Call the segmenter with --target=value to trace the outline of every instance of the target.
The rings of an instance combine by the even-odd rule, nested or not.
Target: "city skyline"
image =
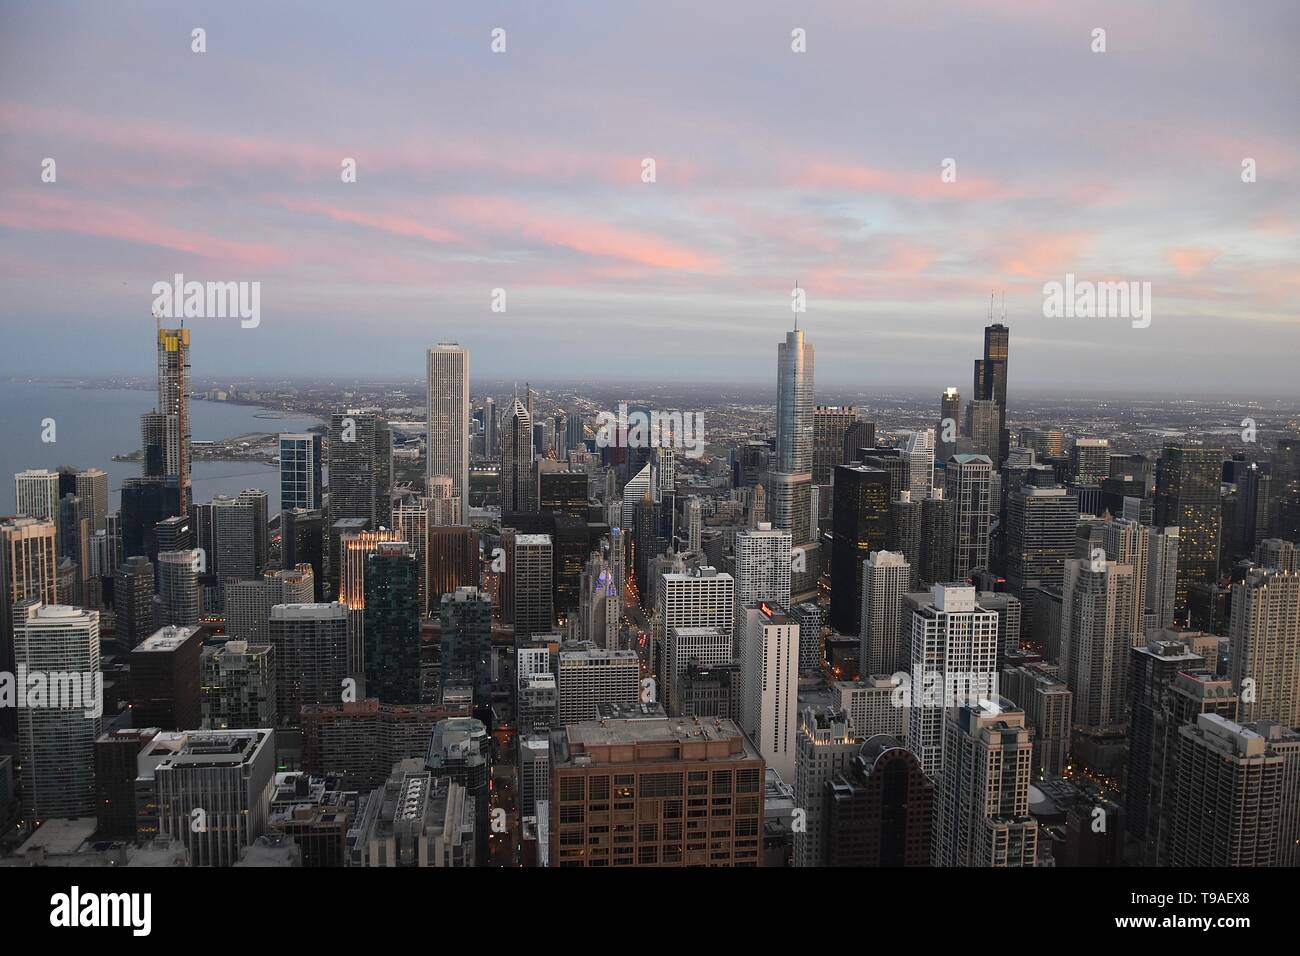
[[[1,101],[0,238],[7,294],[0,321],[8,343],[0,374],[58,374],[67,358],[45,332],[52,323],[84,344],[101,374],[141,373],[130,330],[149,317],[152,285],[179,273],[200,281],[261,282],[262,319],[255,329],[232,319],[193,319],[214,374],[274,374],[279,354],[308,338],[340,346],[319,351],[321,374],[391,374],[394,343],[462,342],[485,377],[521,377],[538,361],[563,368],[573,340],[600,344],[600,377],[763,382],[768,336],[789,327],[794,283],[808,295],[801,323],[822,347],[821,381],[886,387],[964,384],[965,341],[986,319],[990,292],[1017,338],[1017,387],[1185,389],[1188,381],[1269,397],[1284,390],[1300,335],[1293,264],[1300,150],[1286,104],[1296,97],[1283,46],[1300,13],[1282,4],[1208,5],[1167,19],[1112,3],[1045,14],[1026,4],[990,0],[954,12],[888,3],[868,13],[840,3],[792,13],[774,6],[656,7],[656,11],[500,8],[436,25],[419,5],[400,5],[413,35],[286,7],[252,11],[85,8],[54,57],[21,40],[63,25],[40,6],[8,10],[0,55]],[[1152,323],[1044,317],[1044,284],[1078,278],[1152,283]],[[206,29],[205,53],[190,51],[194,27]],[[44,159],[57,161],[56,181],[41,182]],[[1106,29],[1106,52],[1093,52],[1095,28]],[[494,28],[506,30],[504,52],[492,52]],[[492,311],[495,289],[506,291],[506,312]],[[356,182],[340,177],[346,159],[355,160]],[[654,182],[643,182],[643,160],[655,160]],[[1255,181],[1243,182],[1243,160],[1254,160]],[[607,80],[594,96],[589,70]]]

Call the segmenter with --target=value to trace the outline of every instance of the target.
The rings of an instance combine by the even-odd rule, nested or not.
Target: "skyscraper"
[[[805,706],[799,712],[796,744],[795,781],[786,781],[793,784],[797,806],[805,808],[805,826],[794,833],[794,863],[796,867],[818,867],[826,865],[825,814],[825,791],[831,779],[838,773],[846,770],[861,749],[862,741],[845,713],[832,706]]]
[[[885,549],[888,543],[889,529],[890,476],[885,470],[857,465],[845,465],[834,468],[834,498],[831,555],[831,603],[828,623],[842,634],[859,634],[861,627],[861,566],[871,552]]]
[[[380,542],[367,561],[365,569],[364,639],[366,643],[364,658],[366,695],[387,703],[410,704],[420,703],[420,634],[419,567],[406,542]]]
[[[983,358],[975,360],[972,402],[984,400],[995,402],[997,410],[998,449],[995,460],[999,466],[1006,459],[1009,445],[1009,436],[1006,429],[1007,376],[1009,330],[1003,323],[992,323],[984,329],[984,347]]]
[[[785,341],[778,345],[778,367],[776,425],[776,452],[772,470],[769,474],[768,505],[774,527],[791,532],[794,545],[802,545],[810,540],[814,434],[814,355],[812,345],[804,341],[804,332],[796,330],[787,333]]]
[[[508,412],[504,414],[500,437],[500,500],[502,513],[534,511],[536,506],[536,496],[532,425],[530,414],[524,403],[515,398]]]
[[[470,416],[469,381],[469,351],[459,345],[443,343],[427,350],[427,475],[431,478],[439,475],[452,477],[453,495],[467,506],[469,486],[469,420]]]
[[[376,412],[357,409],[349,409],[332,414],[329,435],[329,452],[328,519],[331,526],[340,519],[355,518],[367,520],[372,529],[389,526],[391,522],[391,502],[393,469],[392,454],[392,434],[388,421]]]
[[[959,581],[967,579],[974,570],[989,568],[989,537],[993,510],[991,492],[992,463],[988,457],[981,455],[955,455],[949,460],[945,473],[945,490],[944,497],[954,502],[955,520],[953,541],[952,578]]]
[[[754,528],[736,532],[734,546],[735,590],[738,619],[743,620],[744,608],[764,600],[788,608],[791,594],[791,550],[792,538],[789,531],[776,530],[766,521]]]
[[[862,596],[859,671],[862,675],[891,674],[906,669],[910,662],[904,657],[902,647],[903,595],[908,592],[911,578],[911,567],[901,554],[881,550],[871,553],[867,562],[862,565]]]
[[[1075,532],[1079,514],[1078,498],[1062,486],[1044,487],[1025,484],[1012,490],[1007,499],[1006,556],[1006,575],[1008,589],[1019,596],[1030,586],[1062,587],[1065,561],[1073,557]]]
[[[832,469],[836,466],[847,463],[844,454],[844,440],[849,427],[857,421],[857,409],[852,406],[829,406],[817,405],[813,413],[813,426],[814,430],[812,480],[813,484],[822,485],[829,483]]]
[[[161,600],[162,620],[159,624],[184,626],[197,625],[201,610],[201,596],[198,579],[202,564],[199,551],[194,550],[160,552],[158,568],[158,593]]]
[[[322,502],[322,451],[321,436],[317,433],[282,433],[279,437],[280,479],[280,505],[282,512],[294,509],[319,509]]]
[[[459,686],[472,688],[475,706],[490,707],[492,682],[491,665],[492,602],[488,593],[475,587],[460,587],[440,597],[441,653],[441,686]]]
[[[516,645],[535,634],[548,633],[554,625],[553,556],[553,544],[551,536],[542,534],[521,534],[514,537],[508,584],[511,591]]]
[[[58,514],[59,490],[59,476],[57,472],[44,469],[30,469],[14,475],[17,515],[37,519],[56,519]]]
[[[1134,608],[1133,567],[1103,560],[1070,559],[1065,566],[1061,618],[1061,675],[1074,694],[1074,724],[1101,730],[1122,725],[1127,712],[1127,702],[1124,698]]]
[[[1219,497],[1222,456],[1221,449],[1197,445],[1165,445],[1157,467],[1155,506],[1155,522],[1157,526],[1177,526],[1179,530],[1179,567],[1177,590],[1179,607],[1185,606],[1189,586],[1193,584],[1210,584],[1217,581],[1221,516]]]
[[[1147,577],[1145,615],[1144,627],[1149,628],[1163,628],[1171,626],[1174,622],[1177,595],[1180,539],[1180,528],[1176,527],[1151,528],[1147,532]]]
[[[1300,727],[1300,575],[1252,567],[1243,580],[1233,584],[1229,629],[1230,641],[1229,658],[1233,685],[1241,696],[1240,715],[1243,721],[1267,719],[1276,720],[1288,727]]]
[[[893,736],[878,733],[865,741],[845,768],[835,773],[826,785],[823,796],[823,864],[834,867],[869,867],[930,866],[934,784],[921,768],[915,755]]]
[[[177,514],[186,514],[189,508],[191,483],[190,452],[191,432],[188,406],[190,389],[190,329],[159,329],[157,342],[158,386],[157,412],[166,418],[166,437],[163,475],[178,477],[180,500]]]
[[[759,603],[745,609],[746,626],[740,653],[743,677],[742,723],[767,763],[787,782],[794,779],[796,752],[798,673],[799,657],[799,623],[790,617],[782,607]]]
[[[344,699],[345,679],[348,675],[348,643],[347,610],[341,603],[278,604],[271,610],[269,643],[274,647],[275,677],[277,696],[277,714],[283,726],[298,726],[302,706],[336,703]]]

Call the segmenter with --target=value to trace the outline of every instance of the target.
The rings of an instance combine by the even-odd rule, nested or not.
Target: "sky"
[[[1289,2],[1112,3],[714,0],[474,2],[19,2],[0,0],[0,375],[150,375],[155,282],[260,282],[260,323],[245,329],[237,318],[191,318],[195,377],[299,375],[421,378],[426,346],[452,340],[470,348],[472,377],[775,383],[776,346],[791,325],[794,283],[807,295],[799,323],[815,349],[818,382],[855,387],[968,387],[990,308],[1011,327],[1011,389],[1294,395],[1300,349],[1300,56],[1300,5]],[[1086,281],[1151,283],[1151,323],[1143,328],[1122,317],[1045,317],[1043,285],[1070,275]],[[193,29],[205,30],[206,52],[194,53]],[[343,182],[344,160],[356,160],[356,182]]]

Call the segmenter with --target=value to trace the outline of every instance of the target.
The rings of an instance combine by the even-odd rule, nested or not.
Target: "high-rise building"
[[[461,715],[463,710],[442,705],[385,705],[373,697],[357,701],[304,707],[301,713],[303,768],[312,774],[337,777],[342,788],[350,790],[369,790],[382,785],[395,761],[426,756],[431,737],[438,722],[449,716]]]
[[[349,409],[332,413],[328,441],[328,521],[331,526],[340,519],[354,518],[366,520],[372,530],[391,525],[391,502],[393,475],[392,434],[388,421],[376,412],[357,409]]]
[[[1278,844],[1283,812],[1293,812],[1295,807],[1282,808],[1283,778],[1288,758],[1273,748],[1266,737],[1217,713],[1199,714],[1193,722],[1178,728],[1177,772],[1170,797],[1169,865],[1184,867],[1236,867],[1276,865],[1285,852]]]
[[[1024,710],[1027,725],[1032,729],[1033,757],[1032,771],[1035,779],[1063,775],[1069,763],[1073,709],[1072,696],[1069,686],[1054,673],[1054,668],[1036,662],[1006,667],[1002,672],[1001,691]]]
[[[353,864],[364,867],[423,867],[470,868],[479,863],[478,799],[456,780],[432,774],[417,757],[394,764],[389,778],[369,796],[369,802],[376,809],[359,820],[357,839],[358,857]]]
[[[323,595],[328,579],[326,564],[326,515],[323,509],[292,509],[281,511],[281,567],[289,570],[299,565],[307,565],[312,569],[315,592],[313,600],[319,600]]]
[[[935,453],[935,432],[933,427],[902,433],[902,446],[907,463],[907,475],[910,495],[912,499],[919,501],[929,496],[933,486]]]
[[[707,667],[725,664],[735,659],[736,645],[731,628],[677,626],[665,631],[661,672],[663,684],[659,689],[659,695],[668,714],[678,716],[686,713],[683,691],[684,675],[692,665]]]
[[[897,698],[908,677],[901,672],[890,675],[870,675],[855,681],[835,681],[832,688],[838,700],[838,708],[846,714],[857,737],[864,740],[882,734],[903,739],[907,730],[909,707]]]
[[[930,496],[921,502],[920,557],[919,582],[927,586],[952,580],[953,544],[956,520],[956,503],[943,497],[944,488],[935,488]]]
[[[102,733],[103,677],[100,671],[99,613],[61,605],[46,605],[38,599],[26,598],[17,601],[12,613],[14,663],[25,693],[36,693],[26,682],[33,674],[46,676],[48,697],[38,706],[34,700],[16,701],[18,753],[22,764],[23,813],[30,822],[95,815],[95,741]]]
[[[558,699],[558,717],[560,724],[598,719],[602,705],[609,704],[631,707],[640,701],[640,666],[636,652],[629,650],[605,650],[587,642],[562,645],[558,654],[556,680]]]
[[[992,461],[997,458],[1001,435],[1000,417],[1001,409],[997,402],[990,400],[973,400],[967,404],[967,425],[970,453],[987,457]]]
[[[652,667],[660,687],[666,686],[667,677],[664,665],[666,654],[666,635],[680,628],[707,628],[716,633],[720,629],[732,634],[735,622],[735,586],[733,577],[708,565],[679,572],[664,573],[656,590],[656,612],[654,618],[654,634],[651,649]]]
[[[945,722],[944,766],[938,782],[938,797],[932,841],[932,866],[1033,867],[1037,857],[1038,824],[1029,813],[1029,791],[1033,761],[1031,735],[1022,710],[1005,698],[999,697],[955,709]]]
[[[961,584],[935,585],[930,594],[910,595],[905,599],[909,637],[911,687],[908,715],[907,742],[927,774],[936,775],[945,767],[944,716],[959,704],[983,699],[994,693],[998,653],[998,613],[979,606],[975,588]]]
[[[277,714],[282,726],[298,726],[302,706],[330,704],[344,700],[345,680],[348,676],[348,642],[347,607],[338,603],[277,604],[271,611],[269,641],[274,651]]]
[[[1145,622],[1146,592],[1149,573],[1149,529],[1135,521],[1118,518],[1106,523],[1104,530],[1104,545],[1107,559],[1132,568],[1131,582],[1132,594],[1130,600],[1132,611],[1129,617],[1128,641],[1130,646],[1138,646],[1145,642],[1146,627]]]
[[[200,662],[202,637],[198,626],[164,626],[133,648],[128,656],[132,693],[132,721],[140,726],[150,726],[172,731],[198,728],[201,719]]]
[[[511,592],[516,645],[536,634],[549,633],[554,626],[553,559],[553,545],[551,536],[542,534],[520,534],[514,536],[510,565],[508,586]]]
[[[843,770],[836,771],[823,790],[822,832],[824,865],[834,867],[921,867],[930,865],[932,820],[935,800],[933,782],[921,768],[916,756],[894,736],[879,733],[867,739]]]
[[[201,553],[196,550],[165,551],[159,554],[158,575],[158,585],[162,614],[162,624],[182,626],[197,625],[201,610],[201,596],[198,578],[203,569]]]
[[[553,866],[761,866],[764,813],[764,758],[733,721],[632,717],[569,724],[551,733],[551,800],[549,810],[550,861]],[[715,807],[727,799],[732,813],[696,819],[678,812],[676,794],[687,795]],[[615,813],[630,813],[635,823],[625,836],[600,820],[600,805],[612,806]]]
[[[503,417],[500,439],[500,503],[502,513],[513,512],[527,512],[536,510],[536,488],[531,414],[524,403],[515,397],[510,409]]]
[[[990,458],[983,455],[963,455],[954,455],[949,461],[945,470],[945,498],[954,501],[955,519],[953,538],[952,578],[959,581],[967,579],[974,570],[989,568],[989,539],[993,509],[991,491],[992,465]]]
[[[237,496],[218,496],[211,503],[214,550],[211,555],[211,570],[223,582],[258,579],[268,567],[268,494],[260,490],[244,490]]]
[[[453,496],[467,505],[469,490],[469,423],[470,419],[469,378],[469,351],[459,345],[443,343],[427,350],[427,473],[428,477],[447,476],[453,480]]]
[[[189,407],[190,383],[190,368],[189,353],[191,329],[158,329],[157,348],[158,380],[157,413],[165,417],[166,437],[162,475],[178,477],[179,499],[177,514],[185,514],[189,510],[191,481],[190,450],[191,437]]]
[[[297,509],[320,509],[322,504],[322,445],[320,433],[283,433],[279,435],[280,481],[280,506],[282,511]]]
[[[1178,604],[1185,607],[1188,588],[1194,584],[1211,584],[1217,581],[1221,519],[1219,489],[1223,456],[1220,449],[1198,445],[1165,445],[1157,467],[1155,506],[1155,522],[1157,526],[1177,526],[1179,530]]]
[[[349,672],[358,677],[365,674],[365,632],[366,574],[369,561],[382,544],[396,542],[398,538],[396,531],[380,530],[376,531],[364,531],[354,534],[341,534],[339,542],[339,563],[341,569],[337,601],[347,609]]]
[[[273,727],[277,725],[274,649],[270,644],[251,644],[245,641],[229,640],[223,644],[203,646],[200,660],[200,701],[203,729],[223,730],[256,727]]]
[[[811,488],[813,476],[814,420],[814,350],[810,343],[805,342],[804,333],[796,329],[787,333],[785,341],[778,345],[778,366],[775,458],[769,475],[768,504],[773,527],[791,532],[794,545],[801,545],[811,540]]]
[[[1106,439],[1088,438],[1077,438],[1070,452],[1071,470],[1073,481],[1076,485],[1100,485],[1102,481],[1109,477],[1109,443]]]
[[[441,653],[441,677],[443,686],[460,686],[472,688],[475,706],[491,706],[492,604],[490,594],[476,587],[463,586],[440,597]]]
[[[158,733],[158,728],[120,727],[115,722],[95,741],[94,754],[95,777],[96,835],[98,839],[118,840],[134,843],[138,835],[136,781],[138,773],[138,759],[141,752]]]
[[[47,519],[17,517],[0,520],[0,671],[14,673],[13,621],[15,609],[20,602],[29,597],[50,606],[58,603],[56,532],[54,522]],[[0,708],[0,730],[13,734],[13,723],[4,716],[13,714],[12,708]]]
[[[972,403],[979,401],[992,401],[996,405],[999,437],[996,455],[989,455],[1000,466],[1007,456],[1009,444],[1009,436],[1006,429],[1007,379],[1009,331],[1004,323],[992,323],[984,329],[984,341],[983,358],[975,360],[972,399]]]
[[[763,522],[755,529],[746,529],[735,534],[734,555],[735,598],[738,611],[738,624],[745,608],[759,602],[771,602],[785,607],[789,605],[791,594],[791,557],[792,537],[789,531],[774,530],[770,523]]]
[[[813,412],[813,452],[812,481],[816,486],[830,483],[832,470],[835,466],[845,464],[844,441],[848,428],[857,421],[857,409],[852,406],[831,406],[817,405]]]
[[[417,563],[406,542],[380,542],[367,562],[365,572],[364,638],[366,644],[364,659],[366,695],[388,703],[413,704],[420,702],[420,632],[419,571]]]
[[[948,386],[941,395],[940,404],[940,417],[936,425],[936,460],[945,464],[958,450],[958,439],[962,430],[961,407],[962,407],[960,391],[956,387]]]
[[[439,608],[442,595],[455,592],[459,587],[478,587],[481,581],[479,533],[469,526],[429,527],[428,537],[426,593],[432,610]]]
[[[1073,556],[1075,533],[1079,512],[1077,496],[1061,486],[1043,487],[1025,484],[1012,490],[1007,499],[1006,556],[1007,589],[1020,596],[1030,586],[1062,587],[1065,561]]]
[[[1243,721],[1275,720],[1290,728],[1300,727],[1300,575],[1252,567],[1243,580],[1233,584],[1229,628],[1229,660],[1233,685],[1241,696],[1240,715]]]
[[[1178,578],[1180,538],[1180,531],[1178,527],[1152,528],[1147,530],[1147,578],[1144,628],[1165,628],[1174,624]]]
[[[788,616],[783,607],[760,603],[746,608],[746,626],[739,656],[743,676],[742,725],[751,736],[767,764],[787,781],[794,778],[797,717],[799,623]]]
[[[1133,601],[1133,567],[1111,561],[1072,559],[1066,562],[1061,615],[1061,675],[1074,695],[1074,724],[1100,730],[1117,727],[1124,722],[1127,711],[1125,693],[1134,608]]]
[[[59,487],[59,472],[43,469],[30,469],[14,474],[17,515],[37,519],[54,519],[58,517]]]
[[[794,832],[794,863],[796,867],[818,867],[827,865],[824,827],[825,791],[833,776],[847,769],[861,749],[862,740],[856,733],[846,714],[831,706],[805,706],[798,714],[794,787],[797,806],[805,809],[804,827]]]
[[[859,663],[859,672],[864,675],[877,674],[891,674],[905,669],[910,663],[904,655],[902,637],[903,619],[903,595],[910,590],[911,566],[900,553],[876,550],[862,566],[862,597]]]
[[[135,647],[157,629],[154,602],[154,568],[147,558],[138,556],[129,558],[118,567],[114,583],[114,608],[116,616],[115,635],[118,642],[127,649]]]
[[[157,734],[139,756],[141,775],[137,785],[151,795],[157,817],[140,821],[141,827],[154,827],[157,833],[187,845],[191,866],[230,866],[239,860],[241,852],[253,844],[266,828],[276,763],[273,728],[242,729],[223,731],[194,731]]]
[[[845,465],[834,468],[834,494],[831,557],[831,602],[828,623],[842,634],[859,634],[861,627],[861,566],[871,552],[885,549],[888,543],[891,490],[890,475],[882,469],[855,465]]]

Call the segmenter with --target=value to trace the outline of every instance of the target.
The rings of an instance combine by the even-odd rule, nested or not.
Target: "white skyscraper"
[[[743,675],[742,728],[748,733],[767,763],[787,782],[794,780],[796,754],[799,641],[799,623],[784,613],[784,609],[764,604],[746,608],[746,630],[741,651],[741,662]]]
[[[663,681],[660,697],[668,713],[674,716],[682,713],[680,682],[689,664],[693,662],[707,666],[715,666],[735,660],[731,630],[727,628],[697,627],[673,627],[666,633],[664,642]]]
[[[469,351],[455,344],[441,344],[427,351],[427,476],[445,475],[452,478],[454,496],[464,502],[468,500],[470,394],[469,389]]]
[[[978,606],[975,588],[969,585],[934,585],[929,602],[917,602],[910,609],[910,693],[907,741],[926,773],[935,777],[944,766],[943,747],[945,713],[955,704],[989,696],[996,688],[998,613]]]
[[[731,632],[734,624],[735,582],[731,575],[717,572],[713,567],[703,566],[680,572],[663,573],[657,590],[652,661],[657,681],[662,687],[666,678],[663,670],[664,636],[676,628],[689,627],[701,627]]]
[[[17,515],[40,519],[58,519],[59,485],[59,477],[57,472],[43,469],[31,469],[15,474],[16,510]]]
[[[1176,599],[1179,546],[1179,530],[1177,526],[1162,528],[1147,528],[1147,581],[1145,595],[1145,628],[1168,628],[1173,625]]]
[[[1149,528],[1134,521],[1130,521],[1120,518],[1107,523],[1104,529],[1105,550],[1107,559],[1132,568],[1130,599],[1133,611],[1129,616],[1129,643],[1135,647],[1145,645],[1145,619],[1146,595],[1149,571]]]
[[[760,602],[769,602],[785,607],[789,607],[791,594],[791,556],[792,536],[789,531],[773,530],[771,523],[763,522],[756,529],[737,532],[735,536],[735,578],[737,617],[737,640],[741,632],[745,607]]]
[[[687,551],[692,554],[700,554],[703,524],[701,503],[698,496],[691,496],[687,503]]]
[[[1240,717],[1246,721],[1271,719],[1291,728],[1300,727],[1300,577],[1292,573],[1253,568],[1244,580],[1233,585],[1229,631],[1232,684],[1240,695]]]
[[[904,433],[903,450],[908,463],[907,472],[911,497],[918,501],[929,497],[933,484],[933,478],[935,447],[935,432],[933,427]]]
[[[886,551],[870,552],[868,561],[862,566],[862,597],[859,672],[864,675],[894,673],[905,668],[908,662],[902,657],[903,596],[909,588],[912,567],[902,554]]]
[[[18,678],[29,697],[26,706],[17,706],[19,753],[22,761],[23,801],[25,814],[32,820],[92,816],[96,813],[94,743],[101,732],[103,707],[103,677],[100,671],[99,613],[30,599],[17,604],[14,613],[14,655]],[[39,705],[34,698],[36,674],[44,677],[45,694]]]
[[[1066,561],[1060,625],[1060,655],[1061,675],[1074,695],[1074,724],[1103,730],[1121,724],[1127,713],[1125,694],[1133,615],[1133,567],[1094,557],[1090,560],[1072,559]]]

